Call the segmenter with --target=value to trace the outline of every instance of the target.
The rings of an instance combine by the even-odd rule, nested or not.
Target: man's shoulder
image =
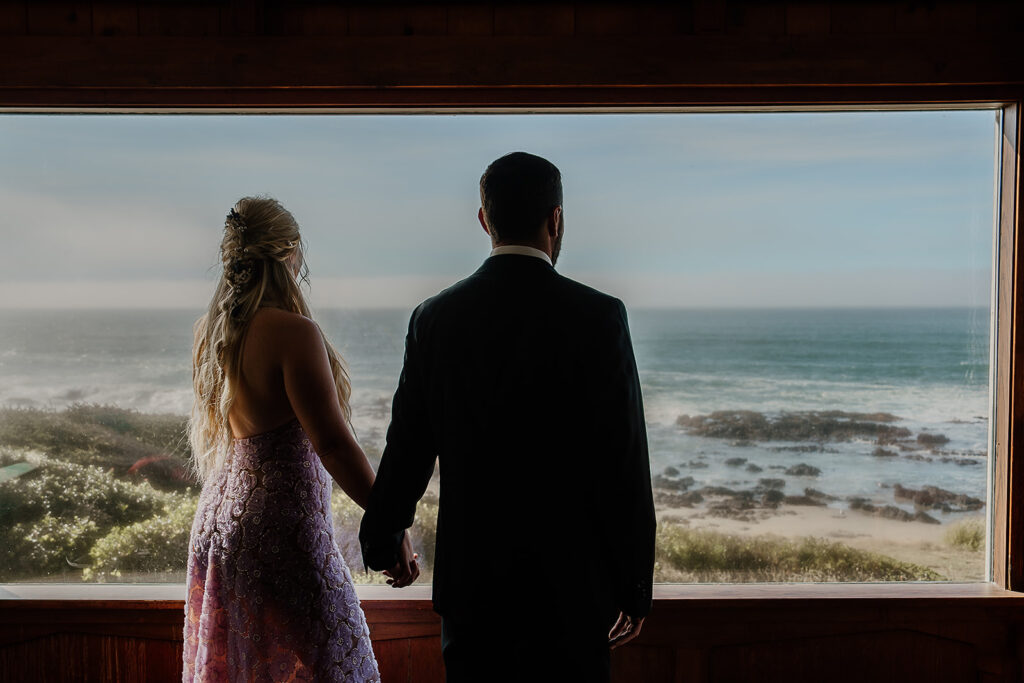
[[[542,285],[532,293],[539,298],[523,300],[523,304],[528,307],[545,306],[559,309],[565,317],[580,320],[587,318],[620,319],[626,315],[623,302],[614,296],[549,269],[542,277]],[[477,271],[421,302],[414,310],[412,316],[414,324],[427,324],[455,317],[462,323],[470,322],[467,318],[472,318],[473,313],[493,306],[495,293],[498,289],[494,280],[481,271]]]
[[[452,306],[458,306],[461,300],[473,296],[473,285],[474,275],[471,275],[450,285],[436,294],[422,301],[414,310],[414,316],[418,317],[431,314]]]
[[[614,310],[625,309],[622,301],[614,296],[599,290],[591,286],[557,273],[558,279],[568,296],[578,299],[602,310]]]

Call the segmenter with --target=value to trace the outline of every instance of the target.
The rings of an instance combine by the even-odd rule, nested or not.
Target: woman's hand
[[[420,573],[417,562],[418,554],[413,552],[408,531],[406,529],[398,556],[398,561],[394,567],[389,570],[383,570],[383,574],[389,577],[387,583],[395,588],[405,587],[413,583],[418,577]]]

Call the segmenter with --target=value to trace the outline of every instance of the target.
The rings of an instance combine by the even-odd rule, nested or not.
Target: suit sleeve
[[[618,608],[631,617],[644,617],[651,611],[655,554],[656,521],[652,490],[647,438],[640,384],[624,306],[617,299],[611,322],[612,330],[607,341],[606,370],[597,375],[608,381],[604,393],[606,409],[604,423],[607,427],[607,461],[605,490],[609,492],[608,536],[615,569],[613,578]]]
[[[422,496],[433,473],[436,456],[428,421],[419,344],[416,328],[421,308],[417,308],[412,314],[406,339],[404,363],[393,402],[391,420],[387,432],[386,443],[360,527],[359,538],[365,567],[376,570],[389,569],[395,565],[405,530],[413,524],[417,503]]]

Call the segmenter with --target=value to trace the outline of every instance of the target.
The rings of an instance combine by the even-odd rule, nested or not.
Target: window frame
[[[329,94],[313,88],[247,91],[229,99],[237,104],[210,106],[210,91],[192,89],[95,91],[66,88],[22,91],[16,103],[0,99],[0,114],[39,113],[53,114],[104,113],[179,114],[187,113],[288,114],[365,114],[747,112],[960,109],[992,109],[1000,111],[997,151],[994,263],[993,332],[990,358],[993,408],[990,412],[990,443],[987,564],[989,580],[977,583],[747,584],[655,584],[655,603],[683,600],[830,600],[834,599],[887,600],[902,598],[949,600],[1024,599],[1014,593],[1024,590],[1024,456],[1014,459],[1013,454],[1024,447],[1024,401],[1014,401],[1024,387],[1024,303],[1024,282],[1017,256],[1024,248],[1021,210],[1021,155],[1023,91],[999,86],[854,87],[818,88],[779,87],[767,92],[761,88],[736,86],[718,89],[711,98],[705,89],[662,87],[643,89],[603,88],[556,89],[424,88],[385,92],[369,89]],[[53,607],[56,601],[66,605],[136,604],[162,608],[177,594],[176,606],[184,597],[184,584],[108,584],[103,591],[88,584],[0,584],[0,611],[15,600],[20,608]],[[430,599],[429,587],[409,587],[392,601],[378,586],[357,586],[360,600],[414,605]]]

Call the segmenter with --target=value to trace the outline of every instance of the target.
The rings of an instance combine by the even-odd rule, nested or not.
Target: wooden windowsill
[[[954,601],[962,605],[970,602],[987,603],[995,601],[1004,606],[1024,606],[1024,593],[1005,590],[991,583],[917,583],[807,584],[659,584],[654,587],[654,599],[657,610],[698,603],[704,608],[714,603],[733,608],[774,601],[790,604],[801,601],[817,603],[824,601],[894,602],[903,605],[913,602]],[[99,607],[104,605],[121,609],[182,608],[185,590],[184,584],[4,584],[0,585],[0,609],[54,607]],[[375,585],[356,587],[361,601],[385,607],[387,603],[402,603],[406,607],[431,609],[429,585],[398,589]]]

